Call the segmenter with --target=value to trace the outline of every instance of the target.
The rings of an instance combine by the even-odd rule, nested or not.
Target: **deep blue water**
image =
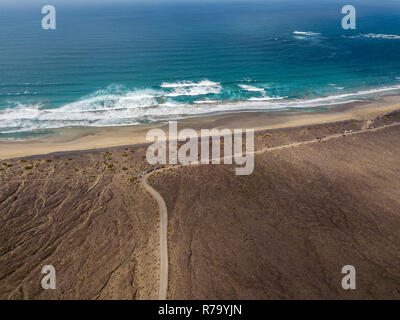
[[[0,6],[0,138],[28,136],[43,129],[78,126],[101,126],[134,124],[173,119],[211,113],[256,110],[283,110],[303,108],[312,108],[358,100],[369,99],[382,95],[400,93],[400,1],[352,1],[357,10],[357,30],[346,31],[341,28],[341,8],[346,3],[335,0],[317,1],[267,1],[188,3],[139,4],[57,5],[57,30],[47,31],[41,29],[41,5],[32,3],[25,6]]]

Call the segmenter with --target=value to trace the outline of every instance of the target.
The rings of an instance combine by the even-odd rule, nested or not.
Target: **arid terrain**
[[[165,200],[168,213],[168,299],[400,299],[400,126],[393,124],[400,120],[400,113],[395,113],[369,121],[356,120],[320,125],[263,131],[255,136],[256,150],[268,149],[255,155],[255,170],[251,176],[236,176],[233,165],[200,165],[157,170],[148,175],[148,182]],[[1,161],[0,173],[0,299],[157,299],[160,269],[159,252],[159,209],[156,201],[143,187],[137,174],[152,167],[146,163],[144,146],[131,146],[84,152],[72,152]],[[57,270],[57,290],[41,289],[41,267],[52,264]],[[357,272],[357,290],[343,290],[341,269],[344,265],[354,265]],[[352,134],[341,133],[369,129],[373,130]],[[302,145],[290,145],[303,141],[313,141]],[[372,129],[384,125],[394,125],[377,130]],[[331,135],[339,135],[333,139],[324,139]]]
[[[5,162],[1,164],[0,209],[0,298],[5,299],[151,299],[157,298],[159,268],[158,257],[158,223],[157,204],[148,193],[140,187],[135,175],[136,171],[133,167],[144,160],[137,160],[138,153],[123,149],[118,151],[86,154],[74,154]],[[56,268],[57,289],[45,291],[41,287],[41,268],[48,263]]]

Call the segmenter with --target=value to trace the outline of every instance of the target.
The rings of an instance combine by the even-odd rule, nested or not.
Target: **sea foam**
[[[208,85],[180,86],[173,88],[124,90],[107,89],[98,91],[77,101],[66,104],[58,108],[51,108],[42,104],[31,105],[27,104],[20,104],[0,110],[0,133],[25,132],[35,130],[56,128],[89,126],[100,127],[126,125],[132,125],[154,121],[165,121],[210,114],[246,111],[281,110],[315,107],[348,103],[354,101],[358,101],[388,93],[400,89],[400,85],[381,87],[319,97],[298,99],[271,95],[253,96],[242,98],[239,93],[239,87],[236,92],[232,92],[232,85],[224,94],[231,93],[231,98],[237,96],[236,100],[223,100],[212,98],[201,98],[204,94],[223,91],[225,86],[211,81]],[[193,99],[189,97],[183,100],[177,99],[178,95],[192,95],[199,98]],[[253,93],[259,95],[258,91]]]
[[[181,81],[173,83],[163,82],[161,85],[162,88],[171,88],[188,87],[207,86],[217,86],[221,84],[218,82],[214,82],[206,79],[198,82],[188,81]]]
[[[388,34],[382,34],[368,33],[366,34],[359,34],[350,36],[346,36],[346,37],[351,38],[361,38],[378,39],[397,40],[400,40],[400,35]]]
[[[238,86],[244,90],[251,92],[264,92],[264,89],[262,88],[257,87],[249,85],[243,84],[239,84]]]
[[[185,81],[173,83],[163,83],[160,87],[168,89],[174,89],[170,92],[164,94],[167,97],[191,96],[198,96],[212,94],[220,94],[222,87],[220,83],[207,80],[203,80],[199,82]]]
[[[313,36],[320,35],[321,33],[312,32],[306,31],[295,31],[292,33],[298,35]]]

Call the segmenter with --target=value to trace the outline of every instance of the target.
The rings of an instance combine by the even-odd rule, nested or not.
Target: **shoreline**
[[[191,128],[197,131],[214,128],[219,129],[227,128],[232,129],[253,129],[257,132],[270,130],[317,125],[350,120],[357,120],[368,121],[400,109],[400,96],[389,96],[373,101],[354,102],[346,104],[326,107],[327,111],[301,112],[245,112],[189,118],[178,121],[178,129]],[[55,130],[55,134],[40,138],[21,141],[0,141],[0,160],[57,153],[80,152],[127,146],[133,146],[146,144],[146,135],[149,129],[158,128],[168,131],[168,123],[161,123],[135,126],[64,128]]]

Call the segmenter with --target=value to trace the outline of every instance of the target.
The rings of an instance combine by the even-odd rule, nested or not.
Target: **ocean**
[[[352,1],[357,11],[357,30],[344,30],[341,26],[341,9],[347,2],[335,0],[319,1],[267,1],[190,1],[175,3],[104,2],[96,4],[83,2],[57,3],[57,30],[45,30],[41,29],[41,4],[0,4],[0,139],[24,139],[51,133],[54,128],[90,126],[100,127],[144,124],[220,113],[254,111],[313,111],[353,101],[360,101],[400,93],[400,1]]]

